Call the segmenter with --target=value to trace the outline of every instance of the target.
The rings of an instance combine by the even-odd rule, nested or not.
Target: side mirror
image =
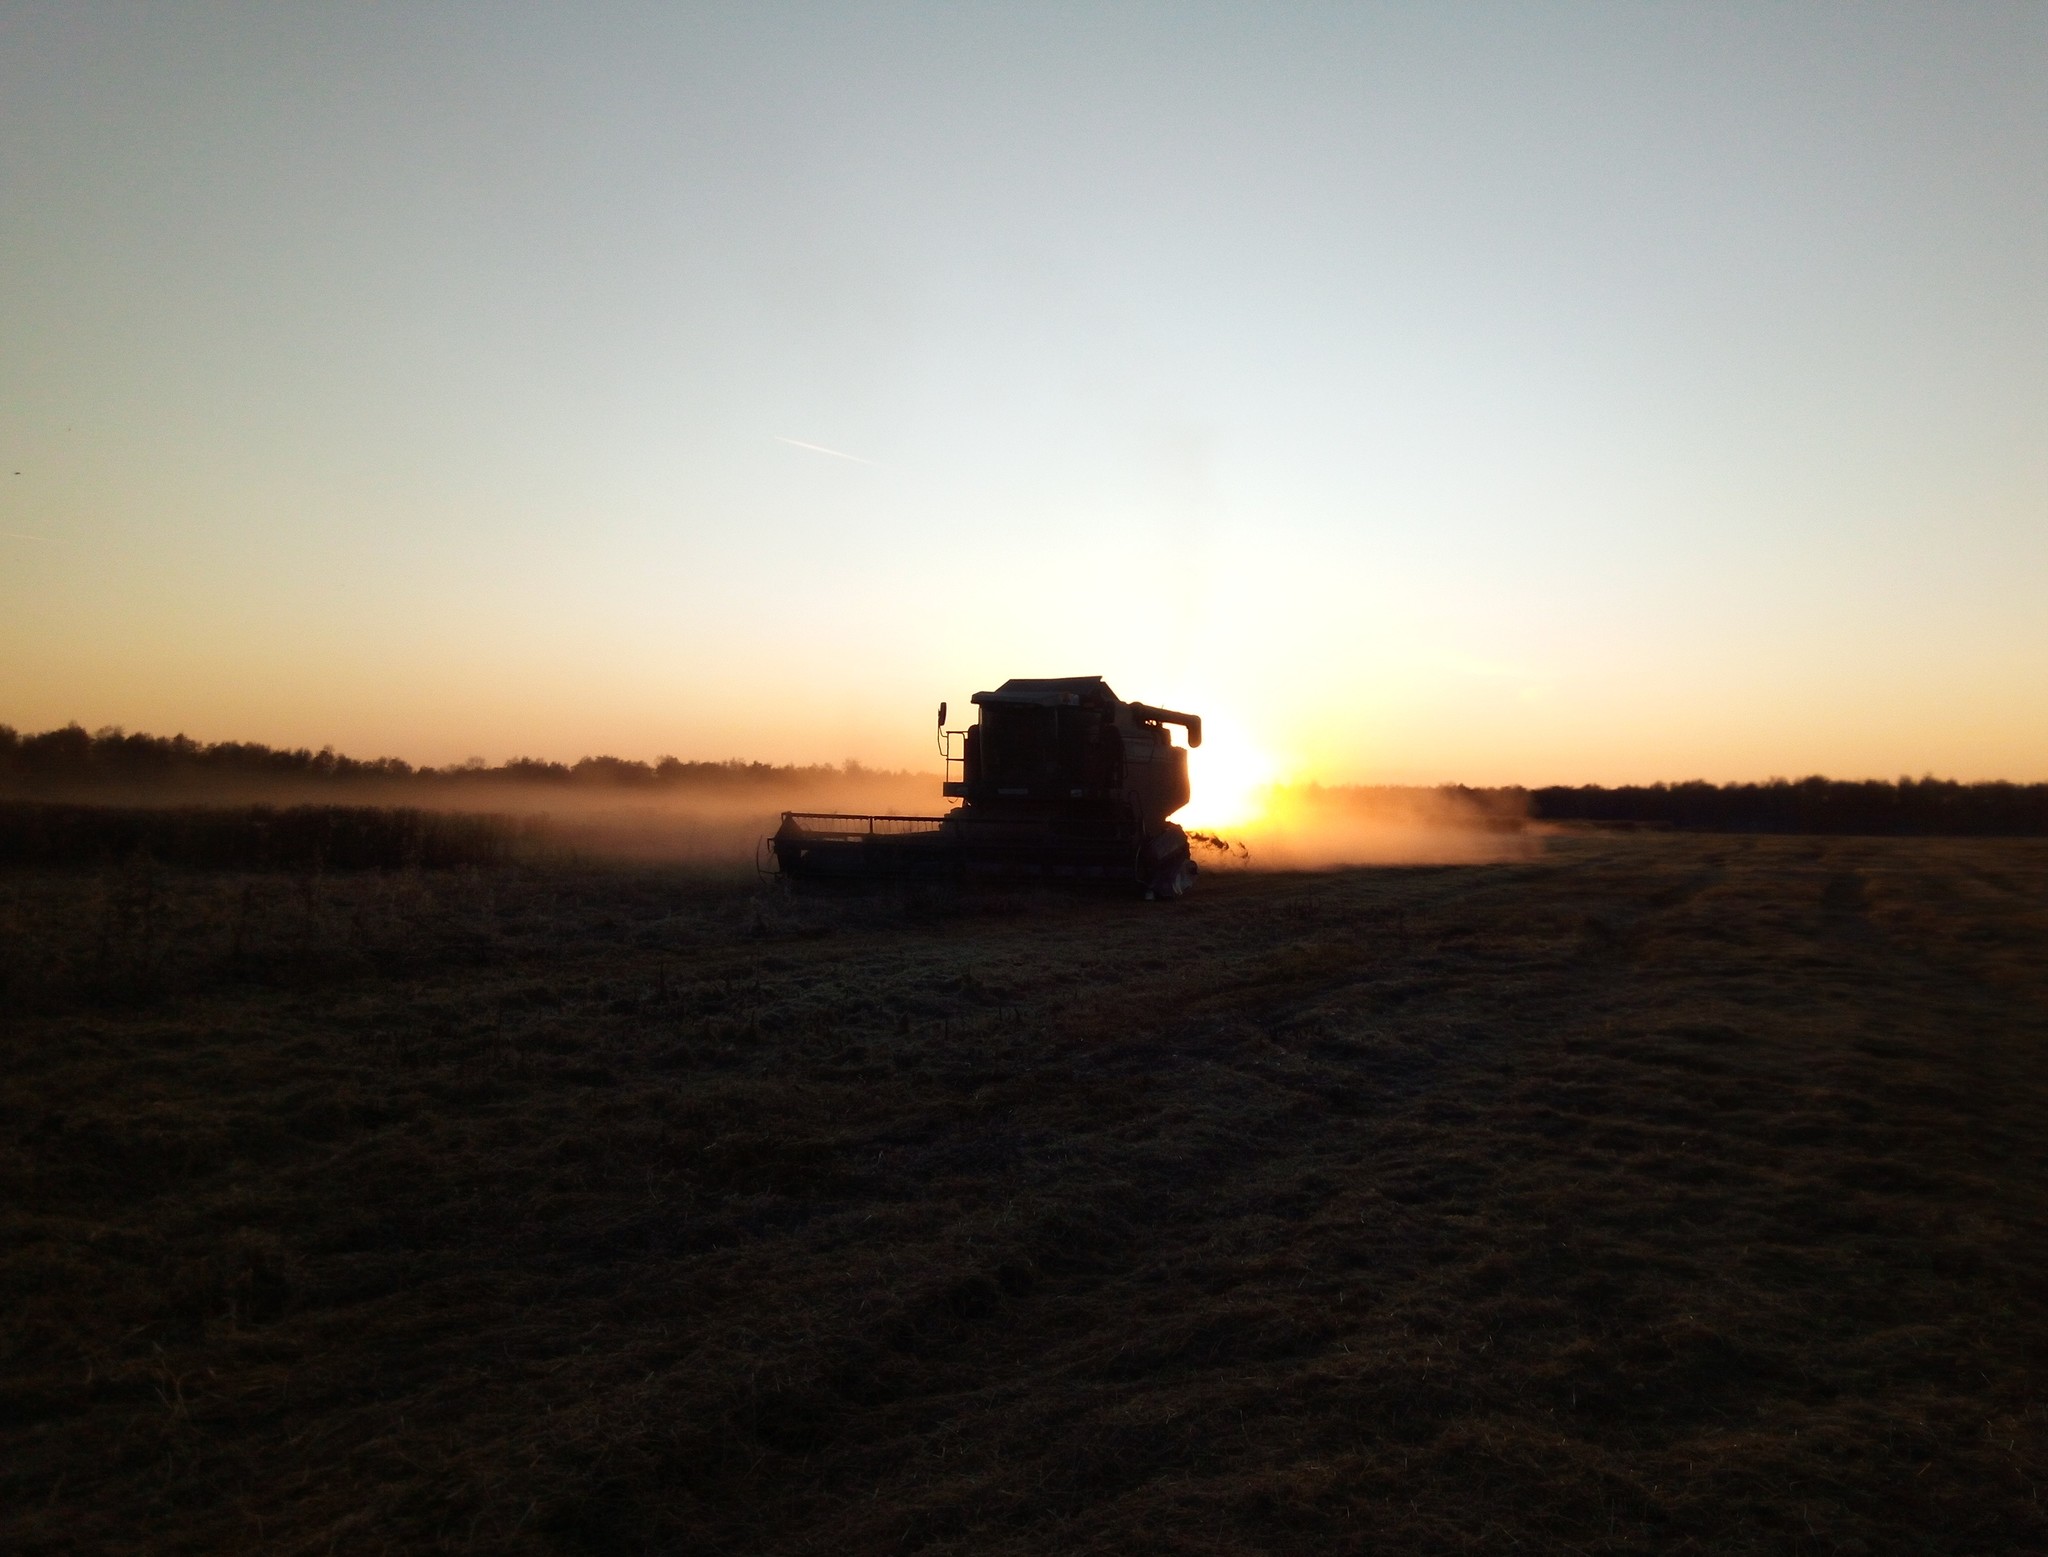
[[[945,726],[948,709],[947,703],[943,701],[938,705],[937,724],[941,729]]]

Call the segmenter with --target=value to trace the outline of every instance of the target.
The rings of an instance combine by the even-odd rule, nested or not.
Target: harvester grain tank
[[[1187,749],[1173,743],[1169,726],[1185,729],[1188,748],[1201,745],[1200,717],[1119,698],[1099,676],[1014,680],[973,696],[979,720],[963,729],[946,729],[946,705],[939,705],[939,740],[946,764],[942,793],[962,803],[943,816],[909,817],[788,812],[770,843],[780,874],[793,879],[1003,880],[1123,883],[1154,896],[1180,897],[1197,875],[1185,832],[1169,818],[1189,800]]]

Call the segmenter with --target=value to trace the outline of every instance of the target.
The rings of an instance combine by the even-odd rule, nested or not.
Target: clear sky
[[[1806,774],[2048,778],[2048,5],[1741,5],[33,6],[0,7],[0,723],[105,725],[445,760],[589,753],[929,764],[931,708],[1013,675],[1105,674],[1122,693],[1209,714],[1217,761],[1333,780],[1564,782]]]

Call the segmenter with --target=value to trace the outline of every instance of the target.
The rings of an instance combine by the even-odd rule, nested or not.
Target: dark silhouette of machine
[[[942,793],[963,803],[944,816],[910,817],[787,812],[769,844],[781,875],[795,880],[1032,880],[1126,884],[1153,896],[1180,897],[1197,875],[1184,831],[1168,818],[1188,801],[1187,749],[1174,744],[1167,726],[1184,727],[1189,748],[1201,745],[1200,717],[1120,699],[1100,677],[1009,680],[994,691],[975,693],[979,722],[964,729],[946,729],[946,704],[939,705],[939,741],[947,764]]]

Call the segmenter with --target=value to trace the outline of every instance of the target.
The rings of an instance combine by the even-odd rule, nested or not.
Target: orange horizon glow
[[[1446,754],[1440,762],[1419,762],[1392,739],[1376,741],[1377,751],[1348,753],[1325,738],[1283,759],[1250,724],[1208,712],[1201,698],[1183,695],[1174,701],[1205,717],[1205,744],[1188,754],[1192,796],[1181,820],[1210,831],[1248,824],[1264,816],[1275,790],[1314,786],[1534,788],[1557,784],[1753,783],[1818,776],[1847,781],[1932,777],[1963,782],[2048,782],[2048,765],[2028,761],[2024,741],[2006,730],[2009,766],[1981,754],[1975,762],[1935,762],[1851,756],[1831,762],[1804,740],[1770,741],[1767,730],[1752,733],[1720,761],[1702,761],[1689,743],[1560,737],[1525,763],[1506,763],[1452,731],[1414,745]],[[922,696],[902,718],[860,728],[821,712],[814,728],[733,718],[685,722],[634,717],[537,720],[525,737],[511,719],[465,722],[466,734],[448,734],[449,719],[403,721],[360,716],[327,724],[302,708],[287,716],[237,718],[235,708],[213,718],[151,718],[142,700],[123,695],[99,701],[104,713],[80,716],[61,706],[46,714],[14,712],[0,699],[0,722],[25,736],[72,725],[165,737],[182,734],[202,743],[251,741],[284,750],[329,748],[358,759],[397,757],[418,767],[453,767],[478,758],[489,766],[524,757],[567,764],[598,755],[651,763],[661,760],[758,762],[801,767],[833,767],[852,762],[877,771],[930,774],[936,791],[940,773],[930,749]],[[1772,755],[1805,749],[1806,761]],[[817,729],[834,730],[829,744],[815,737]]]
[[[0,721],[27,732],[72,723],[446,764],[602,755],[927,769],[932,709],[1009,678],[1102,673],[1120,695],[1203,714],[1215,733],[1191,761],[1197,822],[1249,826],[1271,781],[1482,786],[1828,777],[2048,781],[2048,288],[2048,120],[2038,12],[1386,7],[1219,11],[1166,47],[1143,8],[816,13],[798,29],[754,9],[625,6],[594,19],[564,11],[293,9],[251,27],[233,9],[41,7],[9,15],[0,79],[9,262],[0,269]]]

